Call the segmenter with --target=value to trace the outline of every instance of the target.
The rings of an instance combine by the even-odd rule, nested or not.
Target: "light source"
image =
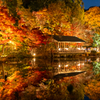
[[[62,48],[57,49],[60,51],[61,49]]]
[[[79,64],[76,66],[80,66],[80,62]]]
[[[36,53],[33,53],[33,56],[36,56]]]
[[[33,61],[35,62],[36,60],[34,57]]]
[[[67,50],[68,50],[68,48],[64,48]]]
[[[76,48],[79,50],[80,50],[80,48]]]
[[[68,67],[68,65],[65,65],[65,67]]]

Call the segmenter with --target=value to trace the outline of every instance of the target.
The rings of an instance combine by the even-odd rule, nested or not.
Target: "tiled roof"
[[[53,35],[53,37],[52,35],[53,39],[58,40],[56,41],[63,42],[63,41],[66,42],[85,42],[85,41],[77,37],[73,36],[63,36]]]

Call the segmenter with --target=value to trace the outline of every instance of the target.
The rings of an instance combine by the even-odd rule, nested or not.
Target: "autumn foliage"
[[[100,74],[97,74],[94,78],[94,79],[89,82],[88,83],[84,90],[85,90],[85,94],[92,100],[99,100],[100,98],[100,80],[99,82],[100,78]]]
[[[47,72],[45,71],[35,71],[31,69],[33,68],[30,67],[28,72],[28,76],[25,78],[24,78],[21,76],[19,71],[15,71],[11,76],[7,78],[7,81],[3,80],[5,79],[0,79],[0,84],[2,84],[2,86],[0,88],[0,100],[4,100],[2,99],[8,100],[12,100],[18,98],[18,97],[23,95],[22,94],[21,92],[25,91],[25,90],[28,86],[29,85],[38,86],[38,85],[40,82],[44,77],[47,78],[48,78]]]
[[[10,41],[16,44],[16,46],[20,46],[22,43],[26,43],[28,47],[29,46],[33,46],[38,44],[45,43],[46,45],[46,36],[43,36],[43,34],[38,28],[34,28],[31,30],[30,31],[26,25],[25,27],[25,24],[19,27],[14,26],[14,25],[16,21],[17,20],[10,15],[9,16],[9,12],[7,8],[3,6],[0,6],[0,44],[5,44],[10,42]]]
[[[90,26],[93,30],[95,32],[99,34],[100,34],[100,18],[99,20],[100,14],[100,7],[90,7],[92,8],[88,8],[90,9],[85,12],[85,16],[84,21],[85,19],[85,24]]]

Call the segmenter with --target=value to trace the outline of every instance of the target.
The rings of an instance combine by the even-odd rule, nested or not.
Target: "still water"
[[[100,58],[69,58],[63,58],[47,59],[43,59],[35,58],[29,59],[25,58],[24,60],[17,62],[16,63],[15,59],[12,59],[4,63],[1,63],[0,68],[0,77],[1,79],[5,79],[5,76],[10,77],[14,72],[19,71],[23,78],[29,75],[28,70],[30,69],[38,71],[47,71],[48,73],[48,79],[45,80],[48,80],[53,79],[60,84],[62,82],[67,81],[67,87],[70,84],[74,84],[75,88],[74,91],[77,91],[75,95],[76,95],[80,96],[79,97],[78,99],[76,98],[78,97],[74,96],[74,99],[71,96],[74,94],[70,95],[69,93],[70,100],[82,100],[81,96],[84,96],[85,94],[84,90],[81,89],[85,89],[84,88],[83,84],[84,85],[86,86],[88,82],[89,81],[93,80],[94,76],[100,73]],[[60,78],[59,76],[54,78],[55,75],[60,75]],[[90,99],[92,100],[100,100],[98,99]],[[66,76],[61,75],[63,74],[66,74]],[[83,93],[77,93],[81,91]],[[85,72],[81,73],[79,73],[83,71]],[[83,99],[85,100],[89,100],[89,99]],[[79,74],[75,74],[76,72]],[[55,100],[54,97],[53,100]],[[62,99],[61,99],[59,100],[64,100]],[[73,73],[74,71],[75,73]],[[43,78],[45,78],[44,76]],[[86,96],[84,97],[86,98]],[[47,100],[49,100],[48,98]]]

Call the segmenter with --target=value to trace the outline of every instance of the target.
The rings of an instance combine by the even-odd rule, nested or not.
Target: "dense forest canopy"
[[[99,34],[100,34],[100,18],[99,20],[100,14],[100,7],[91,7],[90,9],[85,12],[85,24],[90,25],[92,29],[95,29],[93,30]]]
[[[13,35],[11,35],[10,39],[16,41],[15,39],[19,40],[18,42],[22,43],[22,42],[30,46],[33,44],[35,44],[46,43],[46,39],[47,39],[46,35],[51,34],[63,35],[76,36],[88,42],[93,42],[92,37],[95,32],[99,34],[99,18],[98,20],[99,14],[99,7],[93,7],[86,11],[84,11],[84,5],[82,1],[82,0],[41,0],[0,0],[1,2],[1,7],[6,7],[7,11],[7,13],[13,20],[14,18],[14,23],[12,24],[11,25],[14,30],[13,31]],[[7,31],[7,34],[11,34],[11,30],[9,33],[6,29],[5,31]],[[1,36],[1,42],[3,38],[4,38],[2,34]],[[16,36],[16,34],[19,34],[20,32],[20,35]],[[5,20],[5,24],[7,20],[6,21],[7,17]],[[33,32],[34,28],[36,30]],[[1,25],[5,25],[4,23]],[[5,38],[7,39],[7,38],[9,39],[9,37]],[[6,17],[2,16],[3,17],[5,18]],[[39,40],[38,41],[38,42],[35,41]],[[38,31],[39,30],[41,31]],[[35,38],[36,37],[38,38]],[[33,41],[35,42],[32,42]]]

